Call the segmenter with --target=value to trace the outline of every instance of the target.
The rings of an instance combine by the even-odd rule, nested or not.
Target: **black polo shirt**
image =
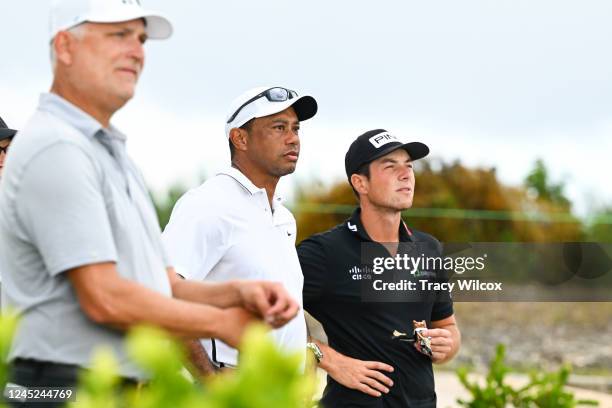
[[[391,272],[380,275],[372,274],[367,264],[373,255],[364,256],[364,251],[389,255],[383,247],[370,239],[360,220],[360,211],[358,207],[348,220],[326,232],[314,235],[300,243],[297,249],[304,277],[303,301],[305,309],[322,324],[328,337],[328,344],[340,353],[356,359],[383,362],[394,367],[394,373],[383,372],[395,382],[388,394],[375,397],[344,387],[329,377],[321,402],[326,408],[345,407],[436,407],[436,401],[432,364],[430,358],[418,352],[412,344],[392,339],[393,330],[412,334],[412,320],[425,320],[429,328],[432,321],[442,320],[453,314],[452,302],[447,292],[400,292],[396,295],[385,292],[373,293],[372,280],[397,281],[398,276]],[[414,230],[409,230],[402,221],[399,227],[400,243],[419,247],[418,252],[431,256],[440,256],[441,244],[433,236]],[[413,276],[408,279],[420,279]]]

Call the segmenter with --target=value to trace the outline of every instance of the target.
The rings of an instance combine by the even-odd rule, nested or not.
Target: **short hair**
[[[239,128],[249,132],[252,130],[252,127],[254,119],[251,119],[245,123],[241,126]],[[235,148],[231,140],[231,138],[228,138],[230,154],[230,158],[233,159],[235,152]]]
[[[85,23],[81,23],[65,31],[66,31],[79,38],[83,38],[82,37],[85,31]],[[50,58],[51,62],[52,72],[55,72],[56,64],[57,64],[57,60],[54,48],[54,43],[55,37],[51,40],[50,47]]]
[[[370,177],[370,166],[371,162],[369,162],[361,165],[356,172],[352,173],[355,174],[362,175],[366,177],[369,181]],[[359,194],[354,187],[349,176],[349,183],[357,199],[359,200]]]

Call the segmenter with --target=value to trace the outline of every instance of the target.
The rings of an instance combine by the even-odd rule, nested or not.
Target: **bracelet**
[[[306,345],[307,349],[309,349],[312,351],[317,362],[317,364],[319,364],[324,355],[320,348],[319,347],[316,343],[308,342]]]

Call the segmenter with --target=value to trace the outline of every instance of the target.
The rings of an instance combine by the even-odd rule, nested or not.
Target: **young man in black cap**
[[[7,152],[12,139],[15,135],[17,131],[9,128],[0,116],[0,179],[1,179]]]
[[[383,281],[396,280],[401,274],[396,270],[381,272],[372,268],[373,256],[382,255],[392,259],[396,254],[406,253],[441,256],[441,245],[434,237],[419,231],[409,229],[401,218],[401,212],[412,205],[415,181],[412,162],[427,155],[430,149],[419,141],[404,144],[383,129],[365,132],[353,142],[345,156],[345,167],[349,181],[359,200],[359,206],[348,220],[330,230],[304,240],[297,249],[304,276],[304,308],[324,326],[329,345],[317,341],[309,344],[322,368],[329,372],[328,383],[321,402],[324,407],[436,407],[432,363],[445,363],[457,353],[460,343],[460,334],[456,324],[449,292],[384,290]],[[393,338],[394,332],[413,334],[414,323],[425,321],[428,329],[423,335],[430,340],[430,350],[420,347],[407,335],[402,342]],[[415,283],[427,276],[442,279],[435,271],[422,270],[411,275]]]

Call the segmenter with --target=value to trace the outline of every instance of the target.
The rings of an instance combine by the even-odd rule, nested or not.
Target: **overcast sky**
[[[144,0],[145,7],[165,12],[174,24],[175,34],[170,40],[146,43],[147,62],[134,99],[113,120],[129,137],[128,150],[142,169],[149,184],[158,191],[178,180],[192,186],[201,171],[209,175],[229,163],[229,154],[223,129],[227,106],[242,91],[260,85],[282,85],[315,96],[319,103],[319,114],[302,125],[302,152],[296,173],[282,182],[280,190],[289,193],[293,182],[315,178],[332,181],[343,178],[343,156],[352,139],[368,129],[385,128],[403,139],[427,142],[433,154],[446,160],[459,159],[470,165],[495,166],[504,183],[519,184],[538,156],[545,160],[556,181],[565,181],[568,193],[582,215],[589,214],[593,207],[612,203],[611,173],[612,131],[612,1],[511,0],[365,1],[331,0],[324,1],[232,0],[221,2]],[[48,89],[52,79],[48,59],[48,0],[0,1],[1,28],[0,43],[0,114],[13,128],[22,126],[35,108],[39,93]]]

